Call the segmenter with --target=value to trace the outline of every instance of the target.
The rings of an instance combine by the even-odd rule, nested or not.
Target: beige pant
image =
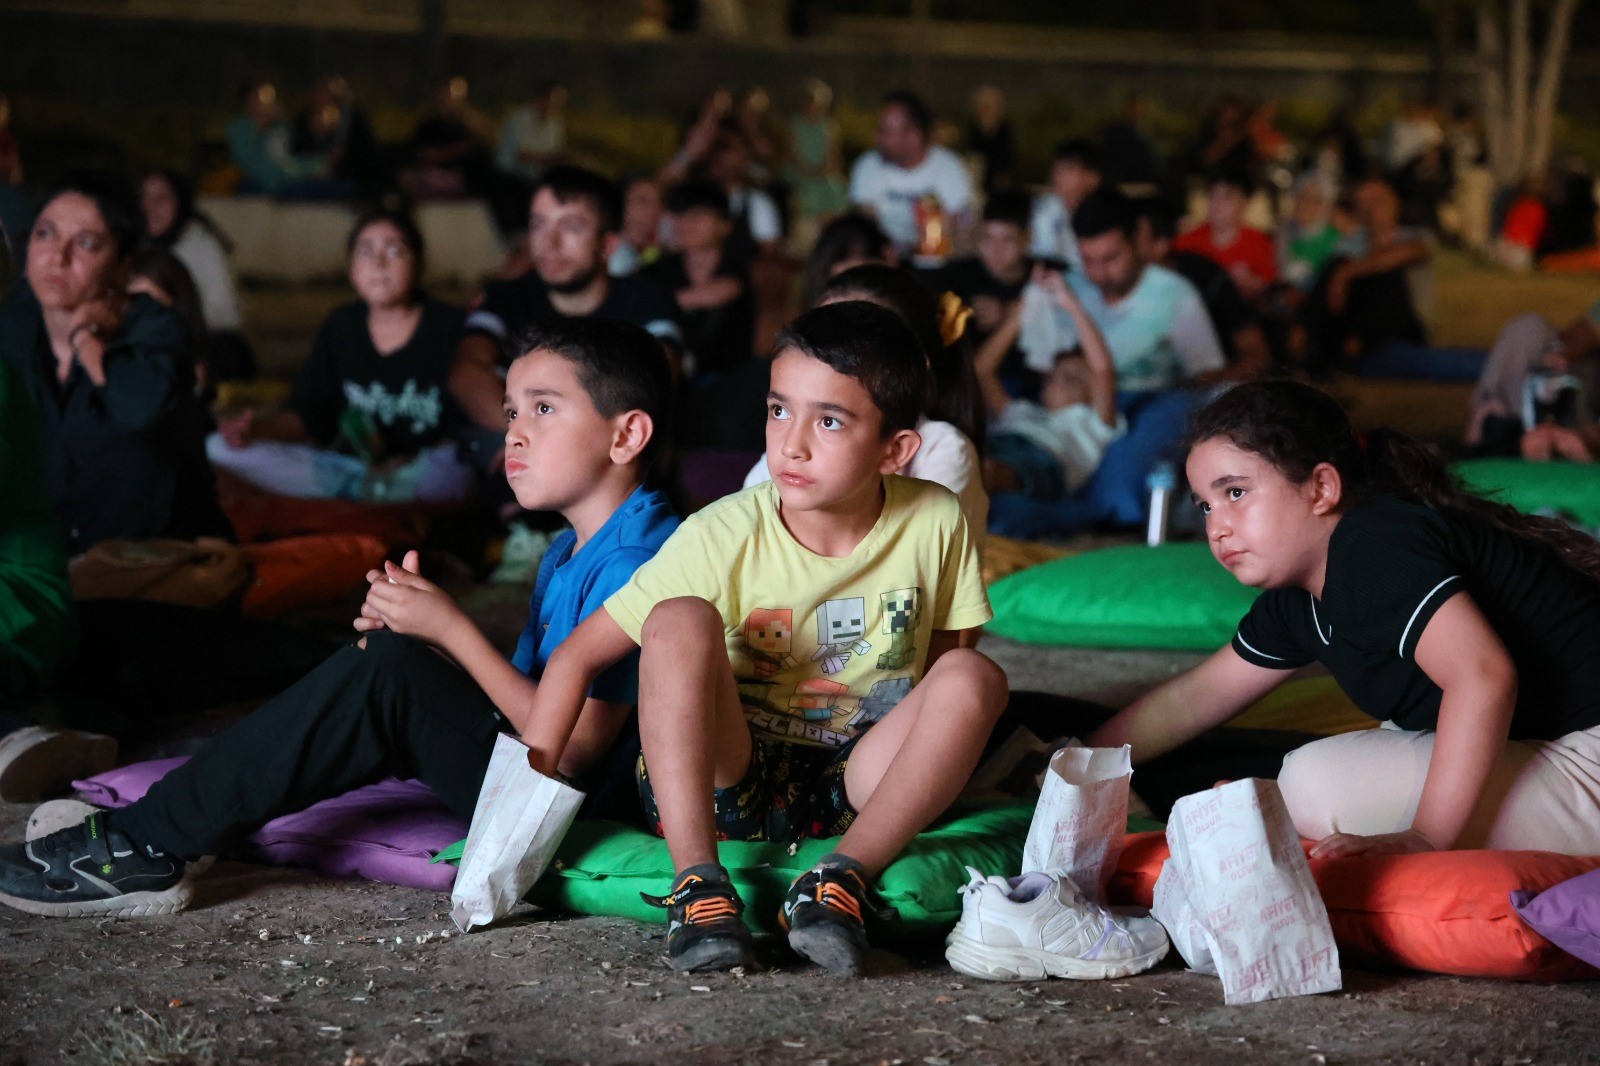
[[[1385,722],[1382,728],[1343,734],[1311,743],[1286,755],[1278,784],[1300,836],[1316,840],[1336,831],[1366,835],[1402,831],[1412,825],[1433,751],[1434,733],[1406,731]],[[1543,850],[1576,855],[1600,855],[1600,726],[1549,741],[1509,741],[1491,772],[1490,780],[1457,847],[1508,850]]]

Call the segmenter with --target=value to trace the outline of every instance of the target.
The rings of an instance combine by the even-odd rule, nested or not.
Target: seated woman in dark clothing
[[[47,200],[32,229],[25,256],[27,282],[17,284],[0,307],[0,357],[9,362],[43,413],[51,499],[73,555],[104,539],[231,535],[197,431],[203,417],[194,398],[194,371],[182,323],[151,297],[127,292],[133,252],[143,224],[133,192],[105,175],[83,174],[67,178]]]
[[[351,283],[361,298],[335,309],[320,329],[311,355],[301,367],[286,409],[264,414],[247,411],[222,421],[206,445],[213,464],[267,491],[298,497],[351,499],[372,502],[456,502],[469,495],[474,485],[473,469],[459,460],[450,436],[459,419],[445,384],[462,328],[462,312],[422,292],[423,240],[413,221],[402,213],[378,210],[358,219],[348,241]]]

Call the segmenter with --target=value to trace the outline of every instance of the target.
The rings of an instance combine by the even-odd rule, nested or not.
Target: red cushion
[[[217,472],[218,500],[229,519],[239,543],[246,544],[308,534],[355,533],[376,537],[392,545],[410,547],[423,542],[430,517],[442,508],[420,504],[375,505],[345,500],[300,498],[271,494],[221,470]]]
[[[334,601],[363,583],[366,573],[381,563],[388,552],[384,541],[363,534],[322,534],[247,545],[242,549],[254,566],[254,577],[247,590],[240,610],[250,617],[271,618],[296,609]]]
[[[1323,896],[1343,962],[1396,966],[1436,973],[1552,982],[1595,979],[1600,972],[1549,942],[1520,919],[1510,902],[1510,893],[1520,888],[1536,892],[1600,867],[1600,857],[1575,857],[1535,851],[1452,851],[1400,856],[1360,857],[1312,861],[1311,869]],[[1112,902],[1150,907],[1156,880],[1169,853],[1163,832],[1129,835],[1108,891]]]

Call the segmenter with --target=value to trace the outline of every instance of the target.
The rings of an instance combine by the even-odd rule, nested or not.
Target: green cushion
[[[967,882],[966,865],[988,874],[1007,876],[1017,873],[1034,805],[1032,801],[1016,801],[963,805],[944,821],[919,835],[883,874],[876,885],[883,898],[899,912],[899,921],[881,933],[906,936],[941,934],[953,926],[962,912],[958,888]],[[675,873],[665,842],[652,834],[613,822],[583,821],[575,823],[559,849],[555,866],[535,886],[527,898],[537,905],[579,913],[665,922],[667,911],[645,904],[639,893],[665,894]],[[747,906],[745,919],[756,928],[775,933],[781,900],[789,884],[837,846],[838,838],[803,841],[792,855],[786,846],[762,842],[720,842],[719,855]],[[1130,833],[1162,828],[1160,823],[1138,817],[1129,821]],[[459,861],[463,840],[442,851],[433,861]]]
[[[987,874],[1016,874],[1034,805],[1030,800],[968,806],[955,811],[950,819],[920,834],[878,880],[878,891],[901,915],[891,932],[907,935],[939,934],[953,926],[961,911],[959,887],[967,881],[964,866],[971,865]],[[537,905],[579,913],[665,922],[667,911],[645,904],[639,893],[662,895],[670,889],[674,870],[665,842],[652,834],[613,822],[582,821],[575,823],[560,847],[555,865],[531,890],[527,899]],[[776,932],[781,899],[789,884],[837,846],[838,838],[802,841],[792,854],[787,846],[764,842],[720,842],[719,855],[747,907],[746,920],[755,928]],[[458,861],[463,842],[457,842],[434,861]]]
[[[1205,543],[1185,542],[1157,546],[1129,545],[1084,552],[1025,569],[995,582],[989,589],[994,618],[987,628],[1001,636],[1028,643],[1083,647],[1213,650],[1229,642],[1260,590],[1241,584],[1215,561]]]
[[[1461,461],[1451,466],[1466,488],[1527,513],[1550,509],[1569,513],[1585,525],[1600,525],[1600,466],[1559,461],[1539,462],[1506,458],[1487,458]]]

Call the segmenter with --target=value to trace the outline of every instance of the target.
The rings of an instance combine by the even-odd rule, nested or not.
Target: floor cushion
[[[1538,462],[1512,458],[1480,458],[1453,463],[1452,469],[1468,489],[1526,512],[1556,511],[1568,513],[1589,527],[1600,525],[1600,465],[1556,461]]]
[[[1454,851],[1407,855],[1313,860],[1310,867],[1321,891],[1344,963],[1389,966],[1444,974],[1553,982],[1594,979],[1600,972],[1542,936],[1519,916],[1512,895],[1520,891],[1538,892],[1600,867],[1600,857],[1576,857],[1529,851]],[[1164,833],[1152,832],[1127,837],[1109,892],[1113,902],[1148,907],[1168,850]]]
[[[424,784],[388,779],[273,820],[249,837],[245,856],[276,864],[306,866],[325,872],[448,893],[467,824],[450,814]],[[879,879],[878,888],[900,916],[885,935],[920,935],[948,930],[960,916],[959,887],[966,882],[965,865],[1004,875],[1017,873],[1034,803],[1020,800],[962,806],[939,824],[919,835]],[[565,839],[554,866],[528,897],[540,905],[573,912],[666,921],[666,911],[645,905],[638,893],[662,894],[669,888],[674,871],[664,840],[641,830],[606,821],[578,821]],[[754,842],[723,842],[719,851],[748,905],[748,921],[757,927],[775,931],[780,900],[789,883],[837,845],[837,838],[803,842],[792,855],[784,845]],[[186,760],[179,758],[133,764],[74,784],[88,802],[107,808],[124,807],[143,796],[155,781]]]
[[[1600,870],[1594,870],[1562,882],[1541,892],[1522,890],[1513,893],[1512,900],[1520,916],[1539,933],[1571,954],[1596,967],[1600,967]]]
[[[334,601],[365,583],[365,574],[382,563],[388,550],[383,540],[364,534],[319,534],[248,545],[243,549],[253,568],[253,577],[246,589],[241,609],[248,616],[271,619],[289,611]]]
[[[1018,871],[1034,803],[1021,800],[965,805],[915,839],[878,880],[877,889],[900,917],[876,934],[891,937],[939,934],[952,927],[961,914],[960,886],[967,882],[966,866],[1006,876]],[[531,903],[574,912],[665,923],[667,911],[645,904],[639,893],[658,895],[668,891],[674,872],[665,842],[651,833],[607,822],[577,822],[563,843],[555,865],[528,894]],[[746,923],[774,933],[783,896],[789,884],[837,846],[838,838],[800,842],[793,854],[783,844],[721,841],[718,853],[746,904]],[[441,852],[437,862],[459,859],[460,846]]]
[[[1209,651],[1227,644],[1260,591],[1241,584],[1215,561],[1205,543],[1185,542],[1158,546],[1126,545],[1086,552],[1031,567],[995,582],[988,591],[995,616],[987,628],[1001,636],[1029,643],[1081,647],[1138,648]]]
[[[243,855],[274,864],[310,867],[335,876],[353,877],[448,893],[454,881],[455,869],[431,864],[432,855],[464,835],[468,825],[447,811],[429,788],[419,782],[388,779],[318,803],[304,810],[274,819],[250,836]],[[73,784],[88,802],[107,808],[125,807],[143,796],[153,783],[187,760],[174,758],[132,764]]]

